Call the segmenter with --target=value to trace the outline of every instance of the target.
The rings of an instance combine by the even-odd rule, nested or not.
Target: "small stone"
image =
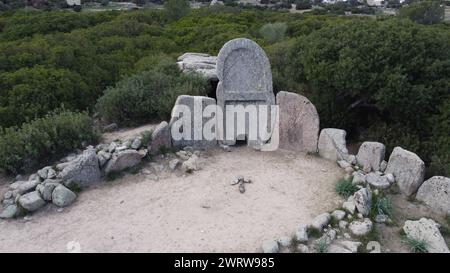
[[[51,201],[52,199],[52,195],[53,191],[60,183],[51,182],[54,180],[49,179],[45,180],[46,181],[38,186],[40,186],[38,189],[38,187],[36,188],[37,190],[41,195],[43,199],[47,201]]]
[[[10,219],[14,217],[18,214],[19,211],[17,205],[13,204],[4,208],[2,212],[0,214],[0,219]]]
[[[231,152],[232,151],[230,147],[231,146],[225,145],[220,145],[220,146],[222,149],[223,150],[226,152]]]
[[[344,160],[339,160],[341,161],[337,161],[338,165],[342,168],[345,169],[352,166],[351,165],[351,164]]]
[[[362,185],[366,183],[366,176],[363,172],[359,171],[355,171],[357,172],[353,172],[353,177],[352,184],[355,185]]]
[[[385,189],[389,188],[391,184],[389,183],[388,179],[384,176],[380,176],[380,175],[373,172],[372,172],[366,175],[366,181],[372,186],[379,189]]]
[[[357,162],[356,157],[355,155],[348,155],[347,160],[347,162],[353,165],[356,165]]]
[[[54,169],[50,168],[51,169],[48,169],[47,175],[47,179],[52,179],[56,177],[57,175],[57,174]]]
[[[295,235],[296,236],[296,240],[301,243],[303,242],[307,242],[308,240],[308,236],[307,229],[308,229],[307,225],[301,224],[298,228]]]
[[[13,197],[13,195],[12,191],[7,191],[3,196],[4,199],[9,199]]]
[[[52,196],[52,201],[56,206],[63,207],[67,206],[71,204],[75,201],[76,197],[76,194],[62,185],[58,185],[53,191]]]
[[[371,208],[372,198],[372,194],[370,190],[370,188],[365,188],[358,190],[353,196],[355,205],[358,211],[359,212],[365,216],[368,216],[370,212]]]
[[[239,192],[241,193],[245,193],[245,187],[243,183],[242,183],[240,184],[239,185]]]
[[[343,220],[339,221],[339,225],[338,223],[340,229],[346,229],[348,225],[348,222]]]
[[[130,147],[133,149],[137,150],[141,147],[142,143],[142,142],[141,138],[137,138],[133,140]]]
[[[359,220],[354,221],[349,224],[349,228],[353,235],[358,236],[364,236],[368,234],[372,229],[373,225],[371,220],[367,218],[366,217],[363,221],[359,221]]]
[[[342,208],[348,212],[348,213],[353,214],[355,213],[356,207],[353,196],[350,196],[347,200],[347,201],[343,203]]]
[[[350,174],[354,172],[354,169],[350,166],[351,167],[347,167],[343,170],[348,174]]]
[[[21,196],[18,200],[19,204],[25,209],[28,211],[34,211],[40,208],[45,205],[45,202],[41,197],[37,191],[33,191],[33,192],[28,193]]]
[[[278,241],[279,245],[283,247],[287,247],[286,248],[291,246],[292,242],[292,238],[288,236],[284,236],[278,239]]]
[[[331,216],[335,219],[339,221],[340,220],[344,219],[346,214],[345,211],[340,210],[336,210],[332,212]]]
[[[328,213],[324,213],[317,216],[317,217],[313,219],[311,226],[316,229],[320,231],[322,231],[324,227],[326,227],[331,219],[331,215]]]
[[[183,162],[181,167],[184,172],[191,173],[198,170],[198,158],[196,155],[192,155],[187,161]]]
[[[343,236],[345,239],[350,239],[351,237],[349,233],[344,233]]]
[[[264,253],[278,253],[279,251],[279,249],[278,242],[273,240],[268,240],[263,243],[262,248]]]

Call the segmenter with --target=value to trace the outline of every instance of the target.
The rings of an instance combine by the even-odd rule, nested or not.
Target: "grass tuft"
[[[358,189],[355,185],[352,184],[352,181],[348,180],[347,180],[343,178],[338,181],[335,187],[336,192],[340,195],[345,198],[347,198],[355,193]]]
[[[318,254],[319,253],[326,253],[328,250],[328,244],[327,244],[325,239],[319,239],[316,243],[315,248]]]
[[[404,236],[402,242],[410,247],[411,252],[418,253],[426,253],[428,252],[427,248],[427,244],[426,241],[413,238],[409,236]]]

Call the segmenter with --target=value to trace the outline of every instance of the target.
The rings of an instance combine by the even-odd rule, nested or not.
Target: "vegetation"
[[[155,69],[139,73],[129,77],[117,83],[115,87],[107,89],[104,95],[99,99],[96,107],[101,116],[109,122],[114,122],[124,126],[135,125],[143,123],[150,120],[157,120],[168,119],[172,108],[177,97],[182,94],[191,95],[205,95],[207,88],[207,82],[203,77],[196,75],[188,75],[182,74],[173,62],[169,67],[163,68],[157,66],[160,70]]]
[[[345,198],[347,198],[355,193],[358,189],[356,186],[357,185],[353,185],[351,180],[341,179],[340,179],[337,184],[336,183],[335,189],[337,193]]]
[[[44,117],[25,124],[19,128],[13,127],[0,130],[0,168],[13,173],[32,169],[45,164],[56,157],[61,155],[65,152],[71,151],[76,148],[80,148],[83,144],[96,142],[98,135],[93,131],[92,120],[86,113],[78,113],[67,111],[60,111],[49,114]]]
[[[322,238],[323,239],[318,239],[316,242],[315,246],[317,253],[326,253],[328,250],[328,245],[326,241],[326,239]]]
[[[169,20],[178,20],[189,13],[190,9],[189,1],[185,0],[164,0],[164,5],[165,11]]]
[[[284,23],[269,23],[261,27],[260,32],[261,36],[269,43],[272,44],[276,42],[278,42],[284,39],[287,28],[287,25]]]
[[[418,253],[426,253],[428,252],[427,248],[427,244],[426,241],[413,238],[409,236],[405,236],[403,240],[401,241],[410,247],[411,252]]]
[[[160,117],[166,117],[176,94],[191,92],[204,95],[203,86],[197,79],[172,73],[175,58],[185,52],[201,52],[216,54],[226,41],[239,37],[251,38],[260,44],[268,53],[272,67],[275,91],[284,90],[302,93],[314,103],[320,115],[322,127],[346,128],[350,141],[369,139],[386,143],[389,152],[397,144],[420,155],[428,164],[429,175],[450,175],[450,69],[450,25],[446,22],[429,25],[415,23],[406,16],[402,18],[348,17],[344,16],[303,14],[256,9],[229,5],[172,13],[161,10],[111,11],[91,13],[28,11],[4,12],[0,14],[0,128],[20,127],[63,107],[70,111],[87,111],[92,114],[98,108],[107,119],[118,120],[122,124],[147,122]],[[134,99],[143,98],[144,94],[164,94],[168,97],[154,96],[133,107],[113,113],[120,107],[119,101],[129,90],[129,107]]]
[[[384,215],[389,216],[392,220],[393,216],[393,205],[391,200],[388,196],[384,196],[386,197],[377,198],[374,203],[375,205],[375,209],[378,215]]]
[[[445,6],[439,1],[434,0],[430,1],[419,1],[403,7],[400,10],[399,14],[401,17],[405,17],[410,19],[418,23],[425,24],[434,24],[442,22],[444,20],[445,12]]]

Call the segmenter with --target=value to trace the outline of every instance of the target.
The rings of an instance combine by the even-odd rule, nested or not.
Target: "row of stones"
[[[415,192],[417,185],[421,185],[417,197],[437,212],[446,213],[449,208],[448,189],[448,178],[434,177],[423,183],[424,165],[418,156],[399,147],[395,148],[388,162],[384,161],[385,153],[385,147],[382,143],[374,142],[363,142],[356,156],[348,153],[345,137],[347,133],[343,130],[328,128],[321,131],[318,144],[319,154],[326,159],[334,160],[346,173],[346,179],[351,181],[359,189],[342,204],[341,208],[330,213],[324,213],[318,216],[308,225],[302,224],[296,232],[294,238],[286,236],[275,240],[265,241],[262,247],[263,251],[272,253],[281,251],[286,248],[292,250],[292,245],[296,246],[295,252],[319,252],[324,251],[338,253],[353,253],[358,251],[362,245],[357,239],[370,233],[373,227],[373,223],[369,216],[372,206],[373,195],[381,196],[382,192],[394,185],[397,179],[403,182],[402,193],[408,196]],[[424,240],[427,244],[427,251],[448,253],[449,250],[439,230],[439,225],[431,219],[423,218],[417,221],[406,221],[403,228],[406,235],[418,240]],[[381,224],[392,221],[389,216],[381,212],[372,219]],[[365,250],[372,252],[380,252],[380,247],[372,249],[373,246],[380,246],[379,242],[369,242]],[[312,231],[322,234],[318,239],[311,240],[307,235]],[[423,177],[414,181],[409,180]],[[335,223],[331,226],[330,221]],[[441,188],[443,182],[445,186]]]
[[[3,195],[2,202],[3,209],[0,213],[0,219],[7,219],[40,209],[48,202],[60,207],[65,207],[73,203],[77,197],[76,190],[88,187],[100,181],[104,177],[138,165],[148,153],[155,155],[165,146],[170,147],[171,143],[167,122],[162,122],[152,133],[152,140],[149,145],[143,145],[143,136],[123,141],[115,141],[108,144],[100,144],[95,147],[89,146],[83,151],[67,156],[54,166],[47,166],[30,175],[26,181],[19,174],[13,183],[9,185],[9,190]],[[170,162],[174,169],[180,166],[184,172],[191,172],[198,169],[197,162],[197,155],[192,153],[188,151],[178,151],[179,159],[175,159]]]
[[[374,142],[364,142],[361,146],[356,156],[349,154],[346,147],[346,142],[345,138],[346,134],[345,130],[327,128],[321,131],[319,139],[318,148],[320,156],[331,160],[338,161],[339,166],[347,167],[353,164],[360,167],[363,170],[353,174],[353,181],[357,184],[361,181],[366,181],[374,187],[383,189],[389,187],[395,180],[402,194],[409,197],[417,193],[415,197],[430,207],[438,213],[450,214],[450,179],[442,176],[436,176],[424,181],[425,171],[425,164],[417,155],[400,147],[395,147],[387,162],[385,160],[385,147],[382,143]]]

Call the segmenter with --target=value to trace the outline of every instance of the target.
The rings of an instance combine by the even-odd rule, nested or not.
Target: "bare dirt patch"
[[[215,150],[202,154],[202,170],[184,176],[181,171],[156,173],[161,178],[156,181],[150,179],[151,164],[147,163],[138,174],[130,174],[82,192],[74,204],[60,212],[50,205],[32,216],[30,220],[18,220],[0,221],[0,252],[65,252],[68,241],[80,242],[82,252],[258,252],[264,240],[293,234],[300,223],[309,223],[317,214],[337,208],[343,200],[334,193],[335,182],[345,174],[335,163],[317,157],[282,151],[270,153],[258,152],[246,147],[241,147],[229,152]],[[229,185],[236,174],[252,179],[253,183],[246,185],[246,192],[242,195],[236,186]],[[158,164],[166,166],[168,159],[157,159]]]

